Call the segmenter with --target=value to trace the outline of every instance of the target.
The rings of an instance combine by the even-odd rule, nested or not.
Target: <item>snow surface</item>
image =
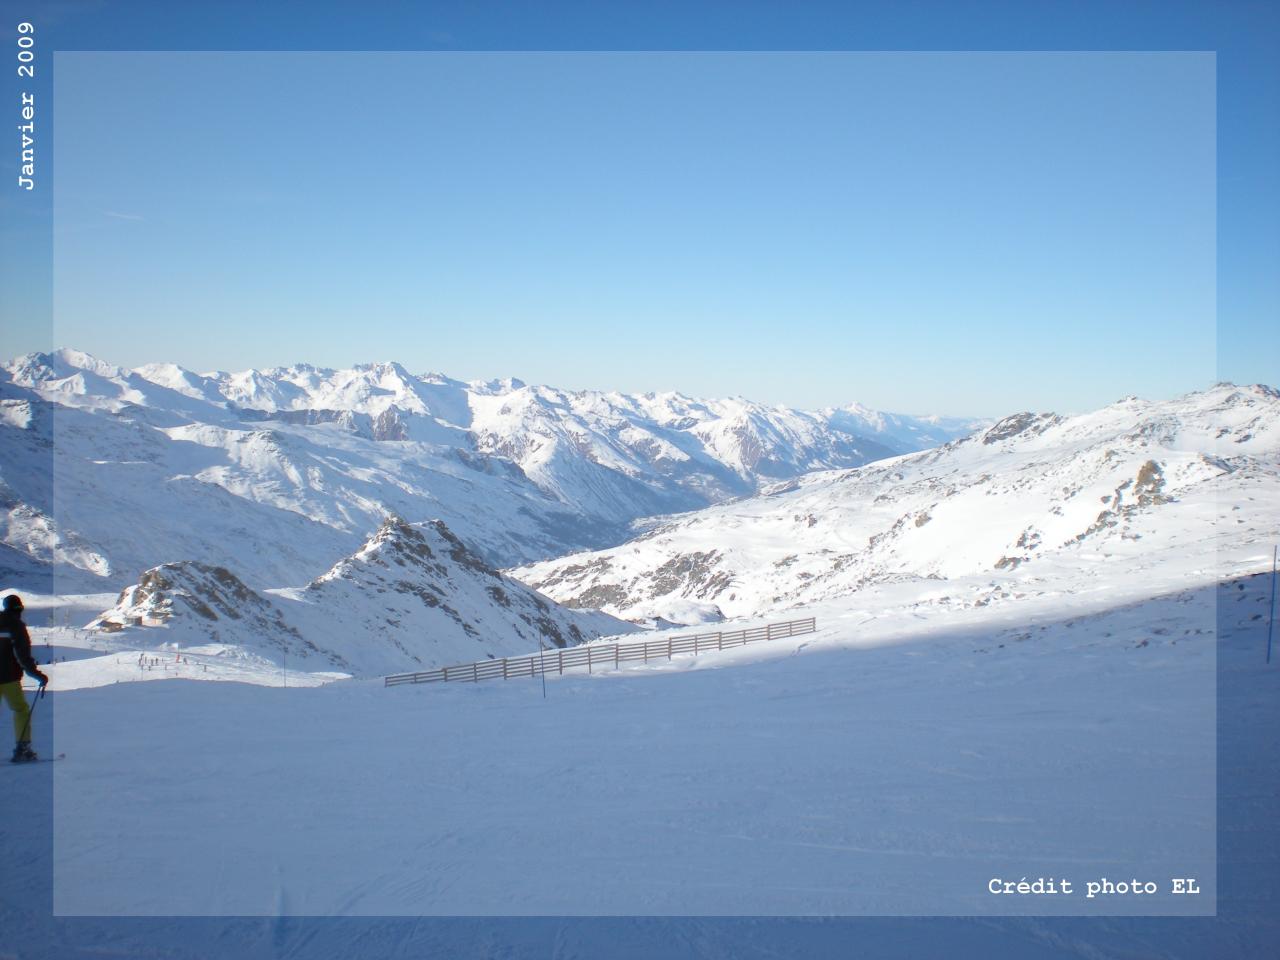
[[[546,702],[533,683],[386,690],[354,682],[301,691],[212,684],[136,684],[50,696],[55,730],[37,727],[37,749],[67,749],[70,760],[13,773],[11,801],[34,816],[0,826],[0,842],[44,884],[6,876],[2,913],[7,939],[26,957],[222,957],[814,957],[866,953],[879,957],[1268,957],[1280,935],[1274,883],[1280,840],[1270,801],[1280,786],[1275,673],[1263,666],[1268,577],[1239,575],[1214,589],[1193,589],[1138,607],[1051,624],[1036,638],[1019,641],[993,631],[919,634],[918,641],[859,649],[835,641],[832,629],[798,644],[571,680],[550,680]],[[716,886],[689,866],[711,844],[733,854],[716,878],[732,888],[762,879],[774,894],[801,899],[789,873],[806,861],[864,884],[874,868],[888,871],[864,893],[882,897],[898,883],[963,877],[962,864],[1039,870],[1048,850],[1059,876],[1111,875],[1144,839],[1163,838],[1169,855],[1213,856],[1194,844],[1214,797],[1196,796],[1195,785],[1213,777],[1214,736],[1185,706],[1213,694],[1214,653],[1219,661],[1220,854],[1217,917],[1106,919],[1114,903],[1089,902],[1082,918],[969,919],[585,918],[294,918],[327,897],[348,913],[378,913],[370,897],[429,902],[489,874],[480,899],[503,900],[504,913],[555,898],[599,899],[624,887],[649,900],[716,896]],[[70,917],[70,896],[130,909],[198,899],[202,914],[225,902],[264,918]],[[604,702],[620,712],[595,710],[582,749],[565,752],[543,737]],[[519,725],[483,742],[469,726],[492,711]],[[762,829],[755,842],[732,846],[733,829]],[[1244,572],[1265,566],[1261,558],[1237,557],[1231,568]],[[491,860],[482,857],[494,832],[507,841]],[[817,889],[803,901],[811,907],[841,893]],[[365,704],[357,731],[339,713]],[[672,851],[672,830],[693,838],[693,847]],[[584,881],[605,874],[603,892]]]
[[[584,676],[549,677],[547,699],[535,681],[393,689],[357,680],[289,690],[239,684],[127,683],[54,694],[54,740],[40,727],[37,746],[74,757],[55,769],[54,903],[57,914],[131,915],[608,914],[733,915],[1078,913],[1213,914],[1215,895],[1215,588],[1180,568],[1140,572],[1111,598],[1048,594],[955,611],[891,584],[849,603],[812,607],[821,628],[816,636]],[[1042,874],[1084,881],[1101,876],[1198,877],[1200,898],[1011,900],[986,893],[991,876]],[[1245,625],[1263,598],[1238,578],[1222,589],[1228,609]],[[1131,600],[1154,575],[1184,585],[1159,599]],[[1239,573],[1255,572],[1267,558],[1244,554],[1224,560]]]

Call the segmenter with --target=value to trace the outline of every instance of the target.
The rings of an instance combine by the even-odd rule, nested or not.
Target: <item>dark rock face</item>
[[[1157,505],[1171,502],[1171,498],[1163,493],[1165,482],[1163,471],[1160,465],[1154,461],[1148,460],[1140,469],[1134,484],[1133,491],[1138,505],[1143,507]]]
[[[1160,464],[1148,459],[1139,469],[1136,479],[1127,480],[1118,486],[1113,496],[1103,499],[1111,505],[1099,513],[1092,524],[1075,538],[1075,542],[1081,542],[1103,530],[1116,527],[1132,517],[1140,510],[1174,502],[1174,498],[1164,494],[1165,482],[1164,473]]]
[[[372,425],[372,434],[374,439],[380,441],[404,441],[409,439],[407,428],[399,410],[396,406],[392,405],[385,410],[374,419]]]
[[[234,620],[241,619],[246,609],[266,609],[269,605],[226,568],[194,562],[163,564],[144,572],[133,590],[132,599],[135,604],[153,604],[159,619],[172,617],[174,602],[182,603],[198,615],[210,621],[217,621],[221,616]],[[120,598],[123,602],[130,591],[124,591]]]
[[[1037,414],[1029,412],[1022,412],[1002,419],[986,431],[982,436],[983,445],[991,445],[1025,433],[1038,434],[1061,422],[1063,418],[1052,414]]]
[[[566,606],[582,609],[599,609],[611,604],[624,605],[630,602],[630,594],[625,587],[614,584],[607,584],[594,586],[584,590],[565,602]]]
[[[657,597],[688,587],[697,588],[697,596],[704,596],[709,585],[716,583],[717,579],[714,569],[720,557],[717,550],[679,555],[663,564],[654,571],[650,588],[650,596]]]

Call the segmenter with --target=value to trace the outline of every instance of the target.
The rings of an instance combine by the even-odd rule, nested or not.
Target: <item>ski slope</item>
[[[0,825],[0,843],[45,883],[7,887],[0,918],[20,957],[166,957],[655,956],[747,957],[839,955],[856,946],[883,957],[1265,957],[1280,934],[1273,881],[1280,853],[1270,800],[1279,788],[1275,672],[1263,668],[1268,556],[1224,550],[1222,586],[1198,583],[1191,570],[1168,570],[1159,599],[1100,593],[994,601],[959,616],[891,585],[859,607],[820,606],[818,636],[584,677],[521,682],[389,689],[356,680],[299,690],[235,683],[124,683],[53,693],[37,714],[36,749],[67,752],[67,762],[6,770],[13,809],[30,813]],[[1201,899],[998,901],[985,890],[993,875],[1099,876],[1199,876]],[[37,628],[37,642],[72,651],[78,635],[59,626]],[[989,920],[869,918],[869,914],[989,916]]]
[[[41,725],[36,746],[72,757],[54,770],[54,907],[71,915],[791,915],[1212,914],[1215,906],[1214,587],[1190,585],[1146,602],[1043,603],[929,614],[902,592],[881,595],[879,631],[857,631],[858,611],[819,607],[817,636],[602,674],[549,679],[546,699],[534,681],[385,690],[378,682],[343,681],[304,690],[184,681],[121,684],[53,694],[55,735]],[[1200,898],[1010,900],[987,893],[992,875],[1074,877],[1201,877]]]

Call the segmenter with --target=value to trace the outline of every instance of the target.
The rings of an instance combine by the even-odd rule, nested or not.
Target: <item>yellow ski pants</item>
[[[30,741],[32,737],[32,731],[30,725],[30,707],[22,689],[21,679],[11,682],[0,684],[0,695],[7,703],[13,712],[13,721],[15,740],[22,741]]]

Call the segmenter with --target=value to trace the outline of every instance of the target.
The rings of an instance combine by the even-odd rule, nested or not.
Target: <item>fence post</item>
[[[443,667],[443,679],[446,683],[448,680],[448,667]]]
[[[723,650],[723,631],[717,633],[717,649],[721,651]]]
[[[672,638],[668,637],[667,650],[668,660],[672,660]]]
[[[617,669],[619,665],[619,656],[620,644],[614,643],[614,651],[615,669]]]
[[[588,669],[590,675],[592,672],[593,651],[591,646],[588,643]]]
[[[503,679],[506,680],[508,679],[508,658],[504,657],[502,663],[503,661]]]
[[[473,662],[472,667],[473,678],[473,682],[478,682],[478,663]]]

